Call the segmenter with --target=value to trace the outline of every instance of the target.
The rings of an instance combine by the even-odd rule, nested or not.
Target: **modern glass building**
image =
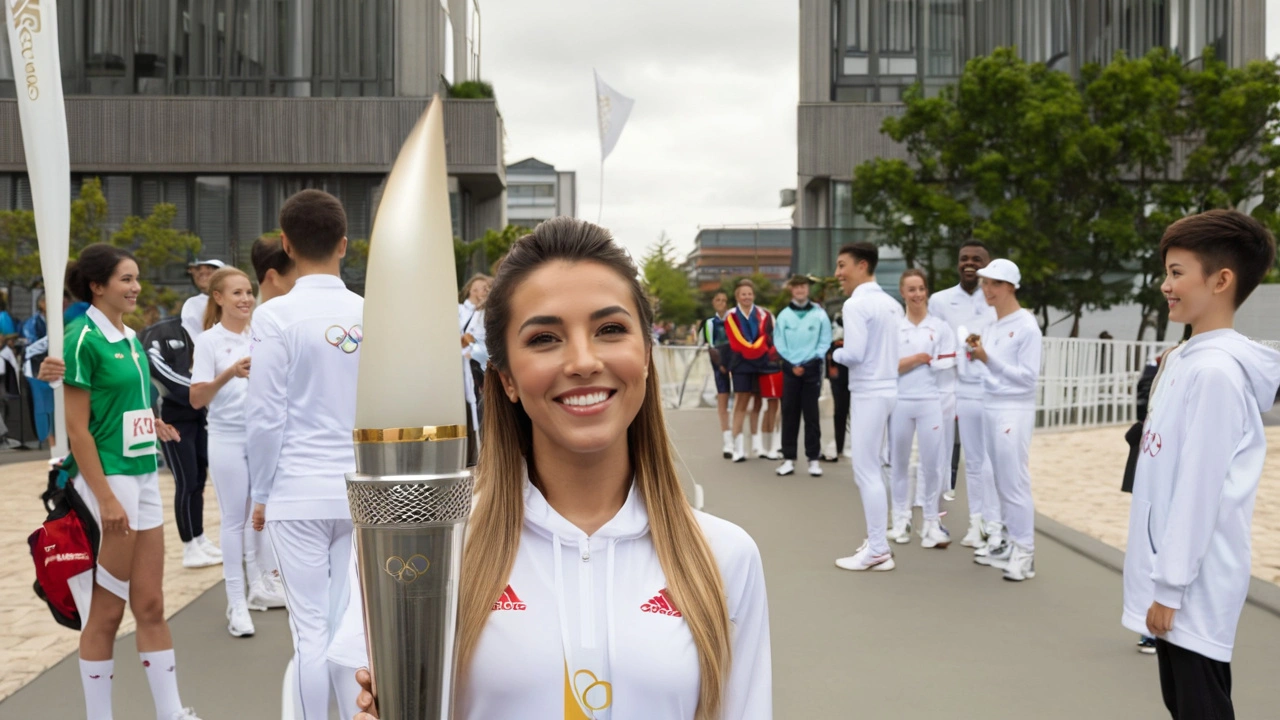
[[[536,158],[528,158],[507,166],[507,203],[508,223],[532,229],[545,220],[560,216],[577,217],[576,171],[559,171],[555,167]]]
[[[967,61],[1002,46],[1015,46],[1024,58],[1075,74],[1086,63],[1108,61],[1118,50],[1137,57],[1156,47],[1169,47],[1191,62],[1208,47],[1236,66],[1265,56],[1265,3],[1258,0],[800,0],[800,101],[798,109],[798,179],[795,213],[798,270],[828,275],[832,254],[842,243],[874,236],[852,205],[850,186],[853,167],[875,157],[906,157],[904,150],[879,132],[885,118],[902,112],[902,90],[920,81],[928,93],[955,81]]]
[[[368,238],[385,177],[403,141],[434,93],[447,94],[448,85],[481,78],[480,10],[476,0],[60,0],[58,7],[60,50],[70,138],[73,198],[83,177],[101,177],[114,230],[127,215],[146,215],[160,201],[178,207],[177,226],[195,232],[205,243],[201,255],[243,262],[253,239],[276,227],[280,203],[297,190],[315,186],[339,196],[348,211],[350,239]],[[455,235],[469,239],[506,224],[503,124],[494,100],[446,100],[446,132]],[[0,35],[0,209],[32,208],[14,93],[14,76],[5,32]],[[185,283],[183,268],[173,268],[164,280]]]

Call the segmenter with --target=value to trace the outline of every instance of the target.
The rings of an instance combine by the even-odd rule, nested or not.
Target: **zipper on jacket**
[[[582,646],[593,650],[597,645],[596,640],[595,603],[593,575],[593,567],[591,560],[590,538],[584,538],[579,541],[579,552],[583,565],[580,571],[580,610],[581,626],[580,633]]]

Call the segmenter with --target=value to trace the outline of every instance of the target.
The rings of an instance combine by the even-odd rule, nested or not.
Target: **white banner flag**
[[[50,357],[63,357],[63,286],[69,251],[70,200],[69,192],[70,174],[68,135],[59,56],[56,0],[4,0],[16,95],[28,174],[31,188],[46,298],[46,310]],[[60,387],[55,394],[55,423],[56,443],[53,449],[54,457],[65,455],[67,446],[63,395]]]
[[[634,100],[622,95],[602,81],[596,73],[595,77],[597,93],[599,129],[601,142],[602,162],[610,154],[616,145],[634,104]]]

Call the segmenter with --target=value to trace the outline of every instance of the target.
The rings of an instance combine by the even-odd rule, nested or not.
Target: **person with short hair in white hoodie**
[[[850,367],[849,378],[853,474],[863,504],[867,538],[854,555],[837,559],[836,566],[851,571],[889,571],[896,566],[887,538],[888,499],[882,475],[882,453],[889,421],[898,397],[899,356],[898,351],[899,324],[904,316],[903,308],[879,286],[875,276],[879,256],[877,247],[869,243],[854,243],[842,247],[837,257],[836,278],[849,297],[843,307],[844,345],[833,352],[834,361]]]
[[[1168,301],[1170,320],[1191,326],[1192,337],[1164,360],[1154,381],[1135,471],[1125,566],[1123,626],[1135,632],[1155,636],[1163,700],[1173,719],[1233,718],[1230,663],[1238,621],[1249,590],[1251,559],[1250,534],[1256,494],[1267,451],[1261,414],[1272,408],[1280,383],[1280,353],[1251,341],[1233,329],[1234,314],[1275,262],[1275,240],[1259,221],[1236,211],[1216,210],[1180,219],[1166,230],[1159,247],[1168,274],[1161,288]]]
[[[514,245],[496,272],[484,319],[492,369],[485,385],[485,437],[476,469],[477,491],[462,558],[457,649],[456,720],[547,718],[618,720],[767,720],[773,716],[768,608],[760,553],[749,535],[731,522],[692,510],[682,490],[663,418],[659,380],[652,356],[652,311],[632,261],[605,229],[565,216],[544,222]],[[366,658],[358,613],[348,613],[330,657],[341,651],[344,663]],[[371,678],[361,669],[360,720],[374,718]]]
[[[1021,274],[1016,264],[1007,259],[996,259],[978,272],[987,301],[996,310],[996,320],[964,339],[971,357],[985,365],[983,408],[983,424],[988,460],[991,464],[1008,538],[1004,538],[1000,526],[991,527],[987,544],[980,547],[974,553],[976,563],[1001,569],[1005,580],[1018,582],[1034,577],[1034,506],[1029,465],[1030,446],[1035,423],[1036,394],[1042,359],[1042,333],[1034,315],[1021,307],[1016,292],[1020,288]]]

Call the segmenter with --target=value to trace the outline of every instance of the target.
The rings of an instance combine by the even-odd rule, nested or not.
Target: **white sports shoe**
[[[757,458],[761,458],[766,456],[766,452],[763,445],[764,435],[764,432],[752,434],[752,457]]]
[[[925,521],[923,533],[922,534],[922,547],[928,549],[936,548],[939,549],[946,549],[951,542],[951,537],[949,533],[939,520]]]
[[[954,490],[948,490],[943,493],[943,500],[949,502],[955,501],[956,497]]]
[[[202,568],[221,564],[221,560],[208,555],[196,540],[184,543],[183,552],[183,566],[186,568]]]
[[[819,460],[809,460],[808,472],[810,476],[822,476],[824,473]]]
[[[968,531],[959,544],[966,547],[977,548],[983,545],[985,541],[985,536],[983,530],[982,520],[980,515],[970,515],[970,526]]]
[[[882,554],[876,554],[871,551],[868,540],[864,542],[853,556],[836,559],[835,563],[838,568],[853,571],[887,571],[892,570],[896,567],[892,552]]]
[[[993,538],[985,546],[975,551],[974,562],[978,564],[1002,569],[1006,567],[1013,551],[1013,544],[1001,538]]]
[[[200,720],[200,719],[192,708],[185,708],[173,714],[171,720]]]
[[[889,539],[898,544],[906,544],[911,542],[910,534],[912,527],[909,517],[905,516],[894,517],[892,525],[888,531],[887,535]]]
[[[745,461],[746,455],[744,450],[745,444],[745,440],[744,435],[740,433],[736,437],[734,443],[734,450],[732,456],[732,461],[736,463]]]
[[[250,637],[254,635],[255,629],[246,602],[242,602],[230,604],[227,609],[228,631],[234,637]]]
[[[731,431],[723,431],[723,448],[722,450],[724,459],[729,459],[733,457],[734,453],[734,443],[733,436]]]
[[[263,572],[260,576],[250,581],[247,603],[248,609],[256,611],[266,611],[272,608],[280,608],[286,606],[282,587],[271,572]]]
[[[773,460],[778,460],[783,458],[781,444],[782,439],[780,430],[775,430],[771,435],[771,442],[768,453],[766,457]]]
[[[1011,555],[1005,564],[1003,579],[1009,581],[1018,582],[1035,577],[1034,560],[1034,554],[1017,544],[1013,544],[1013,549]]]
[[[201,535],[194,539],[210,558],[222,559],[223,555],[221,549],[204,535]]]
[[[795,463],[791,460],[786,460],[777,468],[776,473],[779,476],[788,476],[794,474],[795,470]]]
[[[852,459],[853,457],[851,447],[847,447],[841,452],[841,456],[848,459]],[[850,439],[850,445],[853,443]]]

